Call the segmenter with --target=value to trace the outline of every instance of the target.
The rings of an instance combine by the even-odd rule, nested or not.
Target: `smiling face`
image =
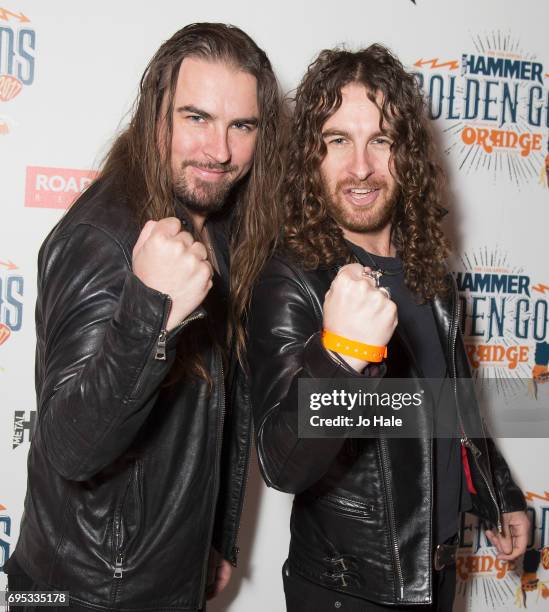
[[[254,76],[224,62],[208,61],[189,56],[181,63],[174,97],[173,128],[171,151],[171,167],[175,193],[182,199],[192,213],[204,216],[221,208],[229,191],[249,170],[252,164],[256,144],[259,115],[257,96],[257,82]]]
[[[351,238],[353,233],[379,232],[385,230],[390,231],[392,212],[398,197],[398,187],[391,173],[391,141],[380,127],[380,110],[368,97],[366,88],[358,83],[350,83],[341,89],[342,101],[341,106],[324,124],[322,133],[326,148],[326,154],[321,164],[321,173],[330,214],[343,230],[346,237]]]

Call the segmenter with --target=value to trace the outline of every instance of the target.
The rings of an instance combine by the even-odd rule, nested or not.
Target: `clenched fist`
[[[390,340],[398,322],[396,304],[388,298],[385,293],[376,288],[374,280],[365,276],[363,272],[372,270],[357,263],[353,263],[342,267],[335,278],[325,298],[323,310],[323,327],[333,333],[358,342],[379,346],[385,346]],[[356,370],[360,371],[367,365],[367,361],[344,355],[339,356]]]
[[[133,250],[132,265],[134,274],[147,286],[171,297],[172,305],[166,328],[168,331],[172,329],[201,304],[212,286],[213,269],[207,258],[207,250],[203,244],[195,240],[190,233],[181,230],[181,223],[177,218],[171,217],[157,221],[148,221],[143,228]]]

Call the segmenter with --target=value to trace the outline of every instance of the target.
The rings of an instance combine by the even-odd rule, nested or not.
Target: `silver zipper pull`
[[[472,441],[466,437],[465,437],[461,439],[461,443],[467,448],[471,450],[471,451],[474,455],[476,457],[480,456],[481,452],[480,451]]]
[[[115,565],[115,569],[113,577],[118,579],[122,578],[123,574],[123,558],[121,554],[116,555]]]
[[[164,328],[160,333],[158,337],[156,347],[155,360],[166,360],[166,344],[167,332]]]

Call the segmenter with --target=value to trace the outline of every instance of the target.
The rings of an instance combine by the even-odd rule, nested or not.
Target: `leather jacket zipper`
[[[393,549],[396,574],[397,578],[400,596],[400,600],[404,598],[404,583],[399,550],[396,532],[396,519],[394,511],[393,498],[391,490],[386,467],[388,463],[388,453],[386,445],[386,440],[383,438],[379,438],[379,442],[382,458],[382,469],[385,486],[389,513],[390,533],[391,541]]]
[[[114,536],[114,569],[113,578],[119,580],[123,578],[125,556],[130,545],[131,541],[131,537],[124,537],[125,532],[123,528],[124,524],[124,510],[128,495],[132,495],[132,490],[133,486],[136,490],[139,486],[140,474],[140,465],[139,460],[135,460],[132,471],[127,482],[126,489],[123,499],[114,514],[113,524]],[[118,590],[118,581],[115,584],[115,594]]]
[[[167,330],[162,328],[158,337],[156,347],[155,360],[166,360],[166,346]]]
[[[116,578],[122,578],[123,574],[123,555],[119,553],[116,557],[115,564],[115,569],[113,577]]]
[[[456,305],[454,315],[452,333],[451,355],[452,375],[456,409],[462,435],[461,440],[461,444],[471,451],[476,465],[483,480],[496,509],[498,532],[503,533],[502,527],[501,512],[496,497],[489,480],[481,466],[478,459],[482,453],[472,441],[468,437],[465,431],[462,420],[459,405],[457,390],[457,369],[455,361],[455,353],[459,323],[460,307],[459,298],[456,294]]]
[[[475,463],[486,485],[488,491],[496,509],[497,515],[497,528],[499,533],[503,533],[501,514],[495,495],[491,487],[490,483],[480,465],[478,459],[482,453],[470,439],[464,434],[464,436],[461,440],[461,443],[472,452]]]
[[[123,561],[124,559],[122,549],[122,543],[121,524],[122,520],[121,516],[118,512],[115,519],[114,531],[115,529],[115,568],[113,578],[121,579],[123,575]]]
[[[173,336],[178,331],[193,321],[204,317],[204,313],[198,313],[185,319],[174,328],[168,332],[166,328],[172,305],[172,300],[170,296],[166,296],[166,301],[167,307],[165,310],[161,329],[157,338],[155,356],[155,360],[161,360],[165,361],[167,357],[167,344],[168,336]]]

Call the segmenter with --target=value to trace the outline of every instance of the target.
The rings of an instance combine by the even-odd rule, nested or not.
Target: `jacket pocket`
[[[374,509],[373,505],[354,499],[347,498],[333,494],[329,494],[316,498],[316,503],[333,513],[349,518],[362,519],[368,519],[373,515]]]

